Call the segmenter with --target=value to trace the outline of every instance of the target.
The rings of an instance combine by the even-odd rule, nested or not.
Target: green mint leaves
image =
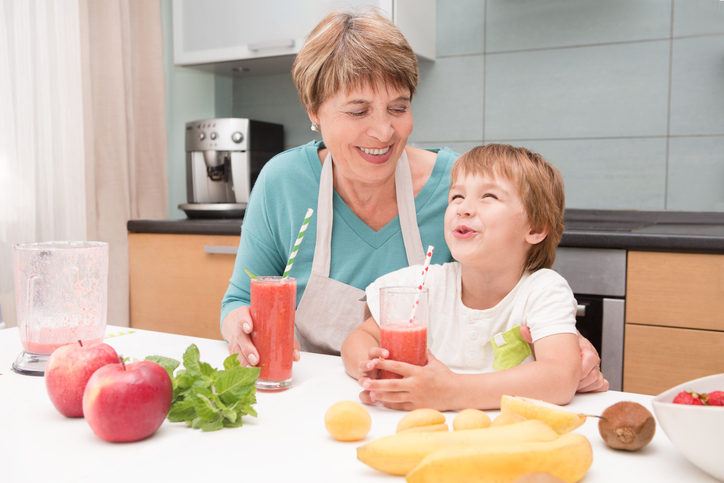
[[[242,368],[235,353],[225,358],[223,371],[215,369],[208,364],[200,361],[200,354],[196,345],[192,344],[188,347],[183,355],[183,368],[174,374],[181,362],[162,356],[150,356],[145,359],[154,362],[165,368],[171,377],[173,385],[173,400],[168,416],[169,421],[174,422],[185,421],[188,426],[205,431],[213,431],[228,427],[242,427],[242,415],[258,416],[252,405],[256,403],[256,392],[255,383],[260,371],[259,367]]]

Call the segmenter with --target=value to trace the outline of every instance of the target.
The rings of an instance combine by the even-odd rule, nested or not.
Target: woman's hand
[[[430,408],[442,410],[450,409],[451,405],[447,399],[455,394],[452,385],[454,374],[428,350],[428,363],[424,366],[418,366],[396,361],[376,359],[367,362],[371,363],[369,371],[386,370],[402,375],[403,379],[389,379],[379,380],[370,378],[360,377],[359,381],[364,390],[360,395],[361,401],[366,404],[373,404],[378,401],[388,408],[407,411],[419,408]]]
[[[600,358],[594,346],[586,338],[582,337],[579,332],[578,337],[579,346],[582,360],[581,377],[577,390],[578,393],[593,392],[602,392],[609,390],[609,383],[604,377],[600,370]]]
[[[249,306],[243,306],[231,311],[222,322],[222,335],[228,342],[228,349],[230,354],[237,353],[241,365],[246,367],[258,365],[259,360],[258,352],[252,342],[250,335],[253,329],[253,322]],[[299,351],[300,347],[299,343],[295,338],[294,343],[294,348],[293,361],[299,361],[300,357]]]
[[[600,370],[600,358],[594,346],[584,337],[578,332],[578,339],[581,356],[581,377],[576,391],[580,393],[589,392],[600,392],[607,391],[609,387],[609,383],[604,377]],[[523,339],[530,344],[532,344],[532,337],[530,333],[530,328],[526,326],[521,326],[520,333]]]

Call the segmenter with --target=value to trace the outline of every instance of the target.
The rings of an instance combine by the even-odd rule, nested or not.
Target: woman
[[[229,343],[229,353],[239,353],[240,362],[256,366],[259,357],[249,337],[253,324],[249,309],[250,281],[243,268],[257,275],[281,275],[308,207],[316,209],[289,275],[297,278],[296,336],[299,343],[293,359],[299,360],[298,347],[309,351],[338,354],[344,337],[365,318],[364,288],[378,276],[424,260],[424,247],[435,246],[433,264],[452,260],[444,239],[443,226],[451,166],[458,155],[449,150],[424,150],[405,145],[414,125],[410,105],[419,78],[416,56],[396,26],[370,8],[353,13],[337,10],[326,17],[310,34],[295,61],[291,73],[314,130],[321,132],[323,143],[313,142],[280,154],[266,165],[256,182],[246,213],[234,273],[221,307],[222,334]],[[599,358],[589,342],[582,338],[583,374],[579,390],[602,390],[608,386],[598,369]]]

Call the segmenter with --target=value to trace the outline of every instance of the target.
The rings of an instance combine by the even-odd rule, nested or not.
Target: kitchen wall
[[[162,15],[164,38],[164,63],[166,75],[166,94],[168,145],[168,192],[169,200],[168,211],[170,220],[186,218],[185,213],[178,209],[178,204],[187,203],[185,161],[185,124],[191,121],[211,118],[232,116],[232,77],[218,76],[211,73],[194,69],[175,66],[173,62],[172,0],[162,0]]]
[[[437,0],[437,61],[421,63],[419,90],[413,101],[415,128],[409,143],[420,147],[447,146],[461,152],[481,143],[502,142],[526,147],[539,152],[563,171],[569,208],[695,211],[724,211],[724,2],[715,0],[449,0]],[[283,123],[289,148],[315,138],[289,75],[233,78],[230,115]],[[169,182],[181,184],[183,178],[183,122],[201,117],[181,117],[168,136],[179,153],[169,163]],[[224,116],[226,88],[215,96],[216,116]],[[172,206],[186,201],[177,187],[169,189]],[[168,100],[181,103],[179,111],[192,100],[183,96]],[[211,79],[205,79],[207,91],[194,94],[210,96]],[[196,88],[188,80],[187,93]]]

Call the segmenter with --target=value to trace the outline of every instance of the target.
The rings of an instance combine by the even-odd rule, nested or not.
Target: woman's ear
[[[547,236],[550,230],[546,227],[547,228],[531,228],[525,238],[526,242],[532,245],[538,244],[544,240]]]

